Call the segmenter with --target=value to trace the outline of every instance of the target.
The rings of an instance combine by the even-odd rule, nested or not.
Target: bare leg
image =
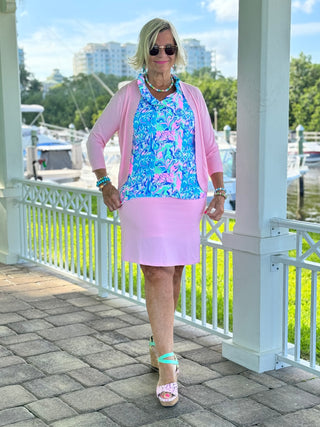
[[[183,265],[178,265],[180,266],[175,266],[175,268],[173,280],[173,290],[174,306],[174,310],[176,310],[177,305],[180,293],[181,283],[181,279],[184,267]]]
[[[145,288],[146,302],[149,318],[156,347],[159,356],[168,353],[173,352],[173,336],[174,314],[175,305],[174,298],[174,289],[173,280],[175,272],[175,267],[158,267],[141,265],[145,278]],[[170,383],[176,381],[175,369],[175,365],[159,363],[159,385]]]

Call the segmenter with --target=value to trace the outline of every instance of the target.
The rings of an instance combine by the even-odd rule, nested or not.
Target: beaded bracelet
[[[215,191],[216,192],[222,191],[222,192],[226,193],[227,191],[225,188],[221,187],[220,188],[216,188]]]
[[[215,196],[221,196],[225,198],[226,200],[227,198],[227,196],[225,192],[218,192],[216,191],[214,195]]]
[[[105,184],[109,182],[110,182],[110,178],[107,176],[105,176],[103,177],[97,181],[96,186],[99,187],[103,184]]]
[[[97,188],[98,186],[99,191],[102,191],[105,185],[109,183],[110,182],[111,182],[110,178],[108,176],[104,176],[104,177],[98,180],[96,184]]]

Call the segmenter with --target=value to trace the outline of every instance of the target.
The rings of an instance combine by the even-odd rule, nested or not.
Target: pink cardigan
[[[129,171],[129,165],[131,156],[133,135],[133,121],[141,96],[136,79],[119,90],[112,98],[95,124],[89,136],[87,144],[87,150],[90,163],[93,171],[97,169],[105,168],[104,156],[103,152],[106,144],[117,130],[119,134],[119,141],[121,157],[118,180],[118,188],[120,189],[127,179]],[[223,168],[217,143],[216,143],[210,117],[203,97],[199,89],[183,82],[180,82],[182,91],[194,113],[195,123],[195,139],[196,161],[197,173],[198,181],[202,189],[207,193],[208,181],[208,175],[217,172],[222,172]]]

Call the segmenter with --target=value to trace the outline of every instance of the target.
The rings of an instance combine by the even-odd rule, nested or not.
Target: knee
[[[184,266],[175,266],[174,274],[173,281],[174,279],[174,284],[180,284],[183,272]]]
[[[146,281],[150,283],[152,283],[170,280],[172,281],[175,273],[174,267],[163,267],[149,266],[141,265],[141,268],[143,272]]]

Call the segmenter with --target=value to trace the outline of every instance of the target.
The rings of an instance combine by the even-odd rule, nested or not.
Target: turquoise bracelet
[[[107,176],[105,176],[103,177],[97,181],[96,186],[96,187],[100,188],[98,187],[103,186],[106,184],[111,181],[109,177]]]
[[[216,187],[215,192],[217,192],[221,191],[225,193],[228,191],[226,189],[221,187],[222,188],[217,188]]]

